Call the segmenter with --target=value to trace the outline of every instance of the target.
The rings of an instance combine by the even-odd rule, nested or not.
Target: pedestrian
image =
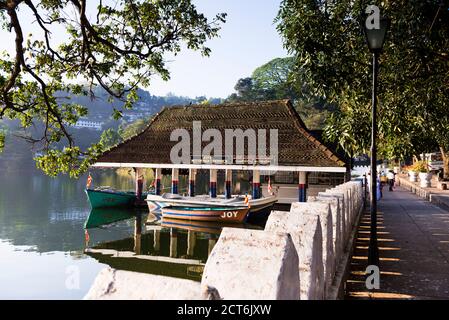
[[[388,183],[389,187],[389,191],[393,191],[393,188],[395,180],[395,175],[393,171],[391,170],[389,170],[387,174]]]

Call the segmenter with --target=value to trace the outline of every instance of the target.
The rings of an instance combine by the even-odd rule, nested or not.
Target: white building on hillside
[[[101,130],[104,123],[105,122],[93,121],[86,119],[79,119],[74,126],[76,128],[85,128],[97,130]]]

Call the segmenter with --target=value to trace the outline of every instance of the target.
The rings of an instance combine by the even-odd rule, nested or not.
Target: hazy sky
[[[155,77],[147,90],[156,95],[164,95],[170,92],[177,95],[190,96],[225,97],[234,92],[233,88],[239,78],[250,76],[254,69],[276,57],[286,57],[287,53],[282,46],[282,41],[276,30],[273,21],[277,13],[281,0],[191,0],[196,4],[198,11],[204,13],[208,18],[212,18],[218,13],[224,12],[228,14],[226,23],[222,25],[219,38],[215,38],[206,44],[212,49],[210,57],[202,57],[200,53],[188,50],[184,50],[176,56],[167,56],[168,66],[171,73],[171,79],[167,82]],[[40,31],[26,6],[20,14],[25,16],[22,26],[25,35],[31,32],[34,37],[41,37]],[[1,35],[0,50],[5,49],[10,52],[14,53],[14,35],[3,31]],[[56,43],[64,40],[64,32],[55,29],[52,38]],[[98,1],[93,1],[89,4],[94,5]]]

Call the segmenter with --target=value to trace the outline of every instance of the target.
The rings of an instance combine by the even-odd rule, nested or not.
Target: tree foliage
[[[244,101],[270,100],[281,99],[289,99],[296,100],[298,96],[293,84],[290,80],[293,69],[294,60],[290,57],[284,58],[276,58],[255,69],[250,77],[239,79],[234,88],[238,94],[230,96],[230,99]]]
[[[448,1],[434,0],[365,1],[359,0],[321,1],[301,0],[283,0],[277,18],[277,28],[283,37],[285,46],[295,58],[295,75],[302,75],[295,81],[302,81],[306,78],[310,89],[318,96],[322,96],[338,106],[338,112],[332,115],[325,130],[329,139],[336,140],[348,152],[354,154],[368,152],[370,144],[371,122],[371,83],[372,71],[371,58],[362,31],[365,9],[368,4],[378,5],[382,14],[390,18],[391,24],[380,60],[379,81],[379,152],[386,157],[403,157],[407,155],[429,150],[436,143],[447,150],[449,146],[449,112],[448,107],[449,85],[449,18]]]
[[[326,119],[333,107],[327,103],[324,99],[317,96],[312,93],[305,79],[302,79],[300,74],[295,76],[295,59],[292,57],[276,58],[255,69],[250,77],[239,79],[234,88],[236,92],[228,97],[228,101],[232,102],[241,101],[256,101],[267,100],[290,99],[308,127],[312,129],[321,129],[324,125]]]
[[[19,119],[23,128],[28,128],[37,122],[43,122],[45,128],[40,136],[28,136],[28,140],[39,145],[45,154],[37,159],[37,165],[48,174],[69,173],[76,176],[94,160],[101,151],[101,144],[93,145],[86,150],[80,150],[66,127],[77,122],[79,117],[87,115],[87,109],[67,99],[66,95],[85,95],[95,99],[95,87],[101,87],[108,93],[109,98],[123,101],[125,108],[130,108],[138,98],[136,92],[138,86],[149,86],[152,74],[168,80],[169,74],[164,61],[164,54],[169,52],[177,54],[183,44],[189,49],[198,50],[206,57],[211,51],[205,44],[207,40],[217,36],[226,14],[219,14],[211,21],[198,12],[190,0],[117,0],[109,2],[97,1],[96,9],[89,7],[92,3],[85,0],[9,0],[0,2],[0,22],[3,33],[12,32],[15,38],[13,56],[3,52],[0,57],[0,118]],[[39,35],[25,37],[23,30],[25,8],[32,12]],[[65,42],[56,44],[52,38],[52,32],[57,32],[65,29]],[[65,140],[64,148],[56,148],[55,144]],[[112,115],[118,119],[122,113],[116,109]]]

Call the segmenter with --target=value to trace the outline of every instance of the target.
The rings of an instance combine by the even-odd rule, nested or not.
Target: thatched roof
[[[170,157],[170,151],[177,141],[170,141],[170,135],[174,129],[186,129],[192,135],[193,121],[201,121],[202,132],[210,128],[218,129],[225,138],[224,129],[255,129],[266,129],[268,154],[271,154],[269,146],[269,129],[278,129],[278,166],[287,166],[332,167],[345,167],[345,160],[327,147],[311,134],[307,129],[303,122],[288,100],[276,100],[274,101],[250,102],[215,105],[194,105],[169,107],[165,108],[152,119],[147,128],[137,135],[108,150],[97,161],[99,167],[101,163],[168,164],[172,164]],[[203,147],[210,142],[202,142]]]

